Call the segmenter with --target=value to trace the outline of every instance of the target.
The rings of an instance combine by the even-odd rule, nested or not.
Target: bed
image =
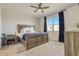
[[[28,32],[27,34],[27,32],[21,35],[21,37],[19,34],[20,39],[20,40],[25,47],[27,51],[28,50],[34,47],[38,46],[47,42],[48,42],[48,33],[44,32],[43,33],[39,32]],[[18,24],[17,26],[17,30],[18,34],[20,33],[22,29],[29,28],[33,30],[35,30],[35,26],[33,25],[26,25]]]

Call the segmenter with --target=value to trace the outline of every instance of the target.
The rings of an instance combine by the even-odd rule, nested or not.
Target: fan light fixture
[[[40,12],[41,12],[41,9],[37,10]]]

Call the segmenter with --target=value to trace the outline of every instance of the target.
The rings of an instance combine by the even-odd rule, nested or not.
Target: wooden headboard
[[[26,28],[28,28],[33,27],[35,31],[35,25],[28,25],[18,24],[17,27],[17,32],[20,33],[21,31],[21,29]]]

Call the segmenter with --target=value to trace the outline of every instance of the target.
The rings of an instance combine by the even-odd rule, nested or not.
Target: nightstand
[[[14,43],[18,41],[18,36],[11,34],[13,35],[7,35],[6,38],[6,43]]]
[[[6,37],[4,36],[5,37],[1,37],[1,44],[3,47],[6,43]]]

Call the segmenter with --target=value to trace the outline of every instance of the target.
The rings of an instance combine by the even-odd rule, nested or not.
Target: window
[[[47,31],[59,31],[59,19],[58,15],[56,15],[50,18],[47,18]]]

